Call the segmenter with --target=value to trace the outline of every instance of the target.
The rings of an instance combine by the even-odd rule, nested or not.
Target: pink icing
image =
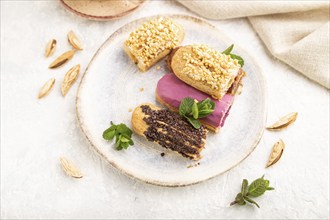
[[[221,100],[216,100],[212,98],[208,95],[192,87],[178,79],[174,74],[170,73],[162,77],[158,82],[156,91],[158,95],[162,100],[173,108],[178,109],[180,105],[182,99],[186,97],[190,97],[199,101],[203,100],[207,98],[211,98],[215,103],[215,108],[214,112],[210,115],[200,120],[216,128],[224,126],[225,120],[229,113],[232,104],[234,99],[234,97],[228,94],[224,95]]]

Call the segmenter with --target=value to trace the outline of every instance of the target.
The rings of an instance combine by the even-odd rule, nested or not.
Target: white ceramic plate
[[[209,131],[206,148],[202,152],[203,157],[200,161],[200,165],[189,168],[186,167],[195,163],[174,153],[148,141],[134,134],[133,138],[135,145],[126,150],[118,151],[114,150],[114,143],[103,140],[102,135],[103,131],[109,127],[110,121],[117,123],[124,123],[131,127],[131,113],[128,109],[132,109],[144,102],[156,103],[155,92],[157,81],[168,72],[164,59],[146,73],[140,72],[136,66],[128,57],[123,50],[123,42],[139,25],[153,17],[147,17],[132,22],[125,25],[110,36],[97,52],[91,61],[81,81],[77,95],[77,113],[79,122],[83,132],[92,146],[104,159],[127,175],[149,183],[165,186],[181,186],[193,184],[203,181],[225,172],[234,167],[249,155],[255,148],[260,139],[263,132],[266,118],[266,96],[264,79],[256,62],[244,51],[235,45],[234,52],[242,56],[245,61],[244,70],[248,73],[243,82],[243,92],[236,99],[223,129],[217,135]],[[185,38],[182,45],[193,44],[207,44],[220,50],[227,48],[232,42],[211,25],[197,18],[181,15],[169,15],[184,27],[185,33]],[[155,69],[158,65],[162,66],[160,70]],[[165,156],[161,157],[163,151]],[[139,90],[144,87],[144,91]]]

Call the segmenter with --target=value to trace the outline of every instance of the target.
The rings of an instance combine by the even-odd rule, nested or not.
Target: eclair
[[[210,97],[209,95],[198,90],[185,83],[180,80],[172,73],[166,74],[158,81],[156,91],[156,98],[159,102],[167,107],[173,111],[177,112],[179,108],[181,102],[184,98],[189,97],[200,101]],[[213,113],[204,118],[199,119],[201,123],[214,132],[218,132],[220,128],[224,126],[227,117],[234,100],[235,93],[236,93],[241,85],[241,80],[244,75],[244,71],[240,71],[240,72],[236,79],[226,94],[222,98],[221,100],[218,100],[211,98],[215,104],[215,108]]]
[[[187,158],[194,160],[198,160],[201,158],[201,154],[200,154],[206,143],[206,138],[207,130],[202,126],[198,129],[193,128],[191,125],[178,114],[167,109],[162,109],[154,105],[146,103],[135,108],[132,115],[132,126],[135,133],[146,138],[148,141],[155,142],[166,148],[176,152]]]
[[[205,45],[190,45],[188,46],[184,46],[174,49],[170,55],[168,61],[169,67],[178,78],[189,85],[213,97],[214,99],[221,100],[234,82],[236,77],[242,69],[237,59],[232,59],[230,55],[223,54],[223,53]]]
[[[161,59],[169,54],[173,48],[179,45],[182,41],[184,37],[184,31],[181,25],[177,24],[175,21],[170,18],[160,17],[144,23],[136,30],[130,34],[128,38],[124,43],[124,50],[133,61],[138,67],[142,71],[146,71],[153,65]]]

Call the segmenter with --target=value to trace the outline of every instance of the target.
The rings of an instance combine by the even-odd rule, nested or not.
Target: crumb
[[[158,66],[156,68],[157,70],[161,70],[159,69],[162,67]]]
[[[128,112],[132,112],[132,108],[130,108],[129,107]]]
[[[201,164],[200,163],[200,162],[197,163],[188,165],[187,168],[195,167]]]
[[[139,89],[140,92],[143,92],[144,90],[143,86],[142,88]]]
[[[165,153],[162,153],[160,154],[162,158],[163,157],[165,156]]]

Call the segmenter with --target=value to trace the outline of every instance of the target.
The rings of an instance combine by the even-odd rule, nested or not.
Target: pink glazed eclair
[[[215,104],[215,109],[213,113],[208,116],[199,120],[204,125],[209,129],[215,132],[218,132],[220,128],[224,126],[225,121],[229,113],[231,107],[233,103],[236,92],[241,85],[241,80],[244,74],[241,70],[239,76],[235,81],[232,86],[228,91],[221,99],[222,100],[217,100],[183,82],[179,79],[172,73],[169,73],[163,76],[158,82],[156,90],[156,98],[159,102],[167,107],[172,110],[177,112],[180,105],[182,99],[189,97],[200,101],[210,97]]]

